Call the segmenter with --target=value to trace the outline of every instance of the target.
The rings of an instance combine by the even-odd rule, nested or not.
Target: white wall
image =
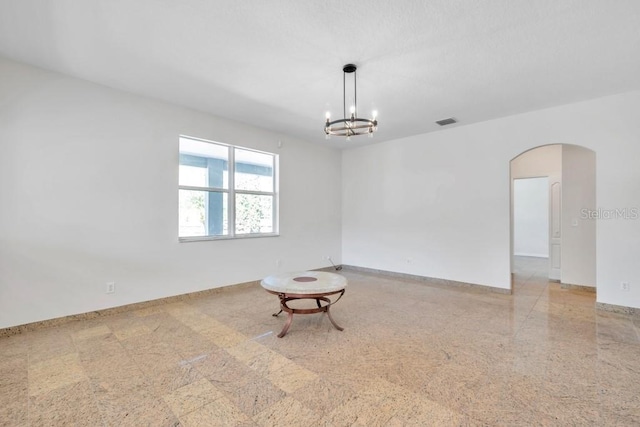
[[[466,132],[471,127],[460,127],[451,131],[422,135],[345,151],[343,155],[343,263],[351,265],[508,288],[509,284],[502,268],[509,263],[509,251],[501,252],[500,241],[509,242],[509,169],[489,153],[484,144],[468,144]],[[507,219],[503,222],[493,220],[496,215]],[[502,194],[493,186],[499,186],[506,194]]]
[[[530,178],[557,175],[561,177],[562,171],[562,145],[558,144],[552,144],[535,148],[519,155],[511,161],[511,175],[512,179]]]
[[[177,106],[151,100],[5,60],[0,60],[0,328],[259,279],[276,271],[276,259],[282,259],[280,270],[310,269],[328,265],[321,257],[331,255],[336,263],[341,261],[340,152]],[[177,230],[178,135],[183,134],[274,152],[280,155],[280,237],[186,243],[178,243]],[[105,295],[105,282],[116,281],[116,294]]]
[[[581,147],[572,145],[562,145],[562,243],[561,249],[562,269],[562,282],[565,283],[586,286],[596,286],[596,221],[583,216],[583,209],[596,210],[596,153]],[[635,225],[640,227],[640,221]]]
[[[524,178],[514,180],[514,255],[529,256],[547,258],[549,254],[549,185],[548,178]]]
[[[519,154],[536,146],[561,143],[580,145],[596,151],[596,190],[599,208],[636,208],[640,203],[640,170],[636,164],[640,154],[640,121],[636,118],[640,107],[640,90],[627,93],[538,111],[349,150],[343,152],[343,263],[348,264],[488,285],[508,289],[510,285],[510,205],[509,162]],[[597,297],[599,302],[640,308],[640,263],[636,262],[640,249],[640,221],[631,219],[598,220],[597,229]],[[631,290],[627,293],[620,289],[620,281],[630,282]]]

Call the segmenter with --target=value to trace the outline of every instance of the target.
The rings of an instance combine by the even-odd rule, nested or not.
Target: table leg
[[[326,312],[328,316],[329,320],[330,320],[334,327],[340,331],[343,331],[344,329],[344,328],[338,325],[334,320],[331,314],[330,309],[330,305],[326,306]]]
[[[280,338],[284,337],[286,334],[288,330],[291,325],[293,318],[293,312],[290,311],[286,313],[288,314],[287,320],[282,330],[278,336]]]
[[[276,317],[284,311],[287,312],[287,319],[281,332],[277,335],[280,339],[285,336],[292,323],[294,313],[295,314],[309,314],[326,312],[330,321],[334,327],[340,331],[344,331],[344,328],[338,325],[333,318],[330,311],[330,306],[339,300],[343,296],[345,291],[343,289],[337,299],[332,302],[326,295],[332,295],[332,293],[316,295],[302,296],[297,295],[293,296],[288,296],[284,293],[279,293],[277,294],[280,300],[280,311],[276,313],[272,314],[272,316]],[[288,306],[287,301],[301,300],[302,299],[315,299],[317,306],[317,308],[296,309]],[[322,302],[326,303],[323,307]]]

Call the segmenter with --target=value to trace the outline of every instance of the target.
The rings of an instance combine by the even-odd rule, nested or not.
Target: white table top
[[[347,278],[338,274],[320,271],[304,271],[302,272],[293,272],[274,275],[267,277],[261,281],[261,286],[267,290],[278,293],[301,294],[313,294],[339,291],[345,289],[347,285]]]

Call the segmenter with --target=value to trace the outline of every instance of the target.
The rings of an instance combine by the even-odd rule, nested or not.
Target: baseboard
[[[213,294],[226,292],[238,289],[259,286],[259,281],[250,281],[216,288],[131,304],[72,315],[4,328],[0,328],[0,338],[19,334],[31,331],[48,328],[75,321],[93,319],[117,314],[129,311],[142,309],[164,304],[168,304]],[[498,288],[490,286],[430,277],[348,265],[339,265],[335,267],[327,267],[316,269],[317,270],[330,272],[343,270],[368,273],[419,281],[434,285],[460,287],[481,290],[494,293],[505,294],[512,294],[511,289]],[[624,314],[640,315],[640,309],[636,308],[596,302],[596,309]],[[560,285],[564,289],[573,289],[596,293],[596,287],[568,284],[564,284]]]
[[[596,287],[590,286],[581,285],[565,283],[560,282],[561,289],[574,290],[584,291],[587,292],[596,293],[597,291]]]
[[[597,310],[599,310],[616,313],[621,314],[625,314],[629,315],[640,316],[640,308],[629,307],[599,302],[596,302],[595,306]]]
[[[543,258],[548,259],[548,255],[543,254],[539,254],[521,253],[514,253],[514,256],[528,257]]]
[[[511,289],[498,288],[490,286],[457,281],[410,274],[389,271],[349,265],[342,265],[343,269],[349,271],[361,272],[412,280],[421,281],[431,285],[438,285],[443,286],[468,288],[487,291],[488,292],[504,294],[510,294],[512,293]]]
[[[83,313],[65,316],[31,323],[4,328],[0,328],[0,338],[36,330],[48,328],[75,321],[85,320],[108,316],[134,310],[138,310],[164,304],[168,304],[200,297],[213,294],[227,292],[233,290],[255,286],[259,286],[259,281],[251,281],[242,283],[215,288],[184,294],[147,301],[135,303]]]

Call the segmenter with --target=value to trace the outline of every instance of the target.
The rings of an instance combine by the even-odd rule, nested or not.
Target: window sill
[[[237,240],[258,238],[279,237],[279,233],[262,233],[260,234],[246,234],[231,236],[203,236],[183,237],[179,237],[178,241],[179,243],[198,242],[206,241],[227,240]]]

